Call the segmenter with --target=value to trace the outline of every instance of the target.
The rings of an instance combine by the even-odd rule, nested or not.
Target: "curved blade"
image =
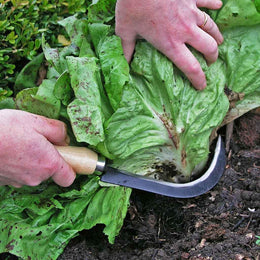
[[[198,196],[207,192],[211,189],[217,184],[223,173],[225,169],[226,163],[225,148],[220,136],[219,136],[215,150],[214,156],[211,164],[207,171],[199,178],[194,181],[187,183],[179,184],[181,183],[173,183],[141,176],[136,175],[126,172],[119,170],[113,168],[108,166],[104,174],[102,175],[101,180],[105,182],[142,190],[163,195],[171,197],[180,198],[189,198]]]

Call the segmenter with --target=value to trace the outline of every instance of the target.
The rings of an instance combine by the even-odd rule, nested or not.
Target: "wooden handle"
[[[76,173],[86,175],[91,174],[95,171],[98,159],[98,154],[93,151],[89,149],[84,147],[64,146],[55,146],[55,147],[67,163],[73,168]]]

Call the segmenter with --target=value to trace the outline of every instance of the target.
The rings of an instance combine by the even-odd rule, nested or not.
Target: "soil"
[[[259,220],[260,210],[260,113],[249,113],[234,122],[234,128],[227,154],[227,162],[226,169],[219,183],[208,193],[192,199],[176,199],[134,190],[131,196],[131,204],[123,227],[114,244],[109,244],[106,237],[102,232],[103,226],[97,226],[89,231],[84,231],[69,243],[59,260],[126,260],[167,259],[194,260],[227,260],[231,259],[238,260],[260,259],[260,247],[257,243],[257,236],[260,236]],[[225,133],[223,129],[221,133],[225,139]]]

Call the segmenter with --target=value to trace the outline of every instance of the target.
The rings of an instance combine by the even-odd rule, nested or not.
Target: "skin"
[[[118,0],[116,8],[116,33],[121,39],[125,57],[130,62],[134,51],[136,40],[141,37],[145,39],[169,58],[187,77],[196,89],[201,90],[206,87],[206,77],[198,61],[190,51],[186,45],[190,45],[203,54],[209,65],[217,60],[218,54],[218,45],[223,42],[223,38],[217,26],[209,16],[201,11],[199,8],[204,7],[210,9],[219,9],[223,3],[219,0],[147,0],[143,1],[137,0]],[[205,15],[207,15],[207,23],[203,26],[205,19]]]
[[[58,185],[66,187],[72,184],[75,178],[75,173],[72,169],[63,159],[54,147],[53,144],[60,145],[67,145],[68,140],[66,132],[66,128],[65,124],[57,120],[50,119],[22,111],[4,109],[6,110],[0,110],[0,137],[0,185],[11,185],[15,187],[20,187],[24,185],[33,186],[37,186],[43,181],[52,178]]]

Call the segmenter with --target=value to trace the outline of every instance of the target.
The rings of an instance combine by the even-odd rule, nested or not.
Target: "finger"
[[[60,165],[56,172],[56,173],[53,174],[52,178],[54,182],[63,187],[67,187],[71,185],[74,181],[76,176],[76,174],[70,165],[68,165],[61,157],[60,161]]]
[[[215,40],[208,34],[199,28],[197,28],[192,32],[192,36],[186,43],[190,45],[203,54],[209,65],[210,64],[211,64],[217,60],[218,56],[218,46]]]
[[[120,1],[118,0],[116,4],[115,15],[115,31],[116,35],[120,37],[123,49],[124,55],[128,63],[130,63],[134,50],[136,41],[136,37],[137,35],[134,29],[133,25],[133,21],[132,17],[134,17],[133,15],[131,16],[123,15],[121,14],[125,12],[125,10],[129,9],[129,4],[130,6],[132,5],[131,1]]]
[[[203,30],[213,37],[219,45],[220,44],[223,42],[223,37],[214,21],[211,19],[209,15],[204,12],[200,12],[198,18],[198,26]]]
[[[218,9],[222,7],[222,1],[218,0],[197,0],[197,6],[200,7],[204,7],[210,9]]]
[[[161,50],[167,57],[171,59],[176,66],[185,74],[192,84],[196,89],[201,90],[205,88],[206,86],[206,78],[204,73],[198,61],[186,46],[185,44],[180,44],[172,48],[164,49],[166,50],[162,49]]]
[[[128,63],[130,63],[130,62],[132,58],[135,47],[136,41],[136,39],[126,40],[121,39],[124,55]]]
[[[67,135],[67,131],[65,123],[61,122],[61,121],[40,116],[34,116],[34,126],[35,130],[46,138],[52,143],[56,144],[57,145],[67,145],[68,141]]]

